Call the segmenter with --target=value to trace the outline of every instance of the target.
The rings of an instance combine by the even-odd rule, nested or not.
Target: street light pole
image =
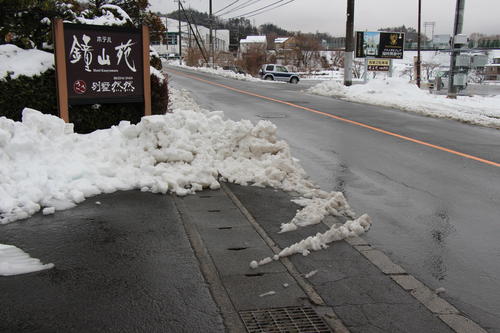
[[[182,64],[182,41],[181,22],[181,0],[177,0],[178,4],[178,31],[178,36],[179,40],[178,44],[179,48],[179,62],[181,66]]]
[[[212,0],[209,0],[209,21],[210,25],[209,34],[209,44],[211,63],[212,67],[214,67],[214,58],[213,31],[213,24],[212,5]]]
[[[420,88],[421,84],[421,0],[418,0],[418,23],[417,44],[417,53],[416,74],[416,82],[418,87]]]
[[[352,66],[353,62],[354,42],[354,0],[347,0],[347,11],[346,32],[346,36],[344,58],[344,86],[352,86]]]
[[[454,28],[451,47],[452,50],[450,58],[450,64],[448,93],[447,97],[453,99],[457,99],[457,87],[454,83],[455,71],[456,65],[455,67],[456,57],[461,53],[455,46],[455,39],[457,35],[462,33],[465,0],[457,0],[456,5],[455,17]]]

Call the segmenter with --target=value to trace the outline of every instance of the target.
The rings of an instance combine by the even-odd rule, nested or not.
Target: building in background
[[[261,49],[265,52],[267,48],[267,40],[266,36],[248,36],[244,39],[240,39],[240,54],[242,54],[246,53],[251,49],[257,48]]]
[[[500,81],[500,57],[493,59],[493,63],[492,64],[488,64],[484,66],[484,80],[487,81]]]
[[[191,47],[196,48],[198,47],[194,36],[187,22],[181,21],[181,32],[179,35],[179,21],[171,18],[159,17],[166,28],[166,34],[164,40],[152,44],[152,46],[160,55],[171,54],[179,55],[179,36],[181,36],[182,48],[183,54],[186,54],[187,49]],[[213,34],[214,52],[229,52],[229,30],[223,29],[213,29]],[[192,28],[195,32],[201,45],[206,50],[207,54],[210,48],[209,43],[210,29],[204,26],[192,24]]]

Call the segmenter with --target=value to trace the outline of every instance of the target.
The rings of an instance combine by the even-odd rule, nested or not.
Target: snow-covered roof
[[[274,42],[277,43],[282,43],[286,42],[289,38],[290,37],[280,37],[276,38]]]
[[[267,41],[266,36],[248,36],[244,39],[240,40],[240,43],[267,43]]]

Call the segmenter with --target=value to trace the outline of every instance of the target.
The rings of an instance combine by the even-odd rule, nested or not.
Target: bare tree
[[[407,75],[409,76],[409,80],[412,81],[413,79],[414,71],[414,67],[412,66],[408,66],[402,71],[403,75]]]
[[[342,51],[334,51],[332,58],[332,66],[340,68],[343,68],[344,66],[344,52]]]
[[[253,75],[257,74],[262,64],[266,63],[266,51],[264,47],[258,46],[250,46],[242,56],[240,60],[237,61],[237,64],[244,69],[249,73]]]
[[[190,47],[192,48],[188,48],[186,54],[184,58],[187,66],[198,67],[202,65],[204,61],[203,55],[202,54],[199,48],[195,47]]]
[[[356,78],[360,78],[363,76],[364,72],[364,61],[354,60],[353,63],[352,72],[353,70],[353,77]]]
[[[309,69],[311,65],[313,60],[317,60],[319,57],[319,52],[321,48],[321,44],[314,36],[310,34],[305,34],[299,33],[293,38],[295,39],[294,56],[296,63],[296,67],[301,67],[305,69]]]
[[[427,81],[429,80],[432,75],[433,77],[433,75],[435,71],[439,66],[439,64],[437,63],[429,62],[425,62],[421,64],[422,68],[425,72],[426,77]]]

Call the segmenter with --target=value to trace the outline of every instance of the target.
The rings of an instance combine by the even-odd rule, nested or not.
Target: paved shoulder
[[[311,272],[318,271],[307,279],[328,306],[332,307],[337,315],[351,332],[454,332],[448,326],[368,260],[350,245],[343,241],[334,243],[328,249],[312,253],[306,257],[298,255],[289,258],[303,277],[308,276]],[[312,226],[290,233],[278,234],[280,224],[289,221],[299,207],[290,202],[290,196],[285,193],[267,189],[245,187],[230,185],[231,189],[260,225],[275,242],[279,247],[284,248],[306,237],[326,230],[326,226],[322,225]]]
[[[221,317],[207,287],[171,197],[136,191],[127,191],[93,197],[76,207],[50,216],[37,215],[27,220],[0,226],[0,243],[15,244],[35,257],[55,264],[55,268],[38,273],[0,278],[0,292],[2,303],[0,307],[0,331],[11,332],[180,332],[223,332],[224,328]]]

